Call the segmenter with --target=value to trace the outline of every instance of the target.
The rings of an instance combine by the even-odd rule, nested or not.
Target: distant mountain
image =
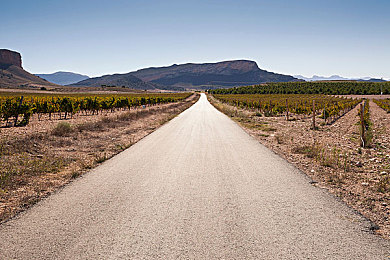
[[[61,85],[66,85],[78,82],[89,78],[88,76],[70,72],[59,71],[51,74],[34,74],[37,76],[53,83]]]
[[[361,81],[378,82],[385,82],[386,80],[381,79],[377,79],[368,77],[356,78],[348,78],[342,77],[338,75],[333,75],[329,77],[320,76],[314,75],[310,78],[305,77],[301,75],[296,75],[293,77],[307,81],[327,81],[332,80],[330,81],[347,80]]]
[[[52,86],[56,85],[52,83],[38,77],[24,70],[22,66],[22,61],[20,53],[12,51],[5,49],[0,49],[0,87],[17,87],[22,85],[27,86]]]
[[[96,86],[107,85],[124,86],[139,89],[158,89],[179,90],[185,88],[202,88],[227,87],[258,84],[268,82],[277,82],[302,81],[291,76],[274,73],[259,69],[255,61],[243,60],[236,60],[234,61],[229,61],[214,63],[195,64],[191,63],[179,65],[174,65],[166,67],[155,67],[143,69],[137,71],[124,74],[105,75],[105,76],[87,79],[70,85],[75,86]]]
[[[368,79],[357,79],[357,81],[361,81],[376,82],[386,82],[387,80],[382,79],[384,78],[379,79],[375,78],[370,78]]]
[[[120,74],[106,75],[99,77],[89,78],[73,84],[70,84],[70,86],[89,86],[93,87],[108,86],[122,86],[135,89],[143,89],[147,90],[156,89],[156,85],[146,82],[145,82],[138,78],[128,73],[126,74]]]
[[[254,61],[244,60],[234,60],[215,63],[209,63],[197,64],[191,63],[179,65],[174,64],[174,65],[166,67],[155,67],[142,69],[132,73],[132,74],[145,81],[167,86],[204,87],[209,88],[213,86],[223,87],[227,87],[247,85],[251,85],[269,82],[279,82],[300,81],[300,80],[291,76],[273,73],[260,69]]]

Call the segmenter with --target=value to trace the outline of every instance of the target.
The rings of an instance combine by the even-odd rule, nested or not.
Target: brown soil
[[[195,103],[200,96],[195,94],[184,101],[174,103],[116,112],[90,116],[84,116],[80,115],[70,120],[39,120],[35,117],[27,127],[9,128],[0,129],[0,221],[4,221],[38,201],[85,172],[132,145]]]
[[[358,124],[358,106],[330,125],[326,125],[320,118],[316,118],[318,130],[311,130],[312,120],[308,118],[297,118],[287,122],[285,117],[258,117],[254,111],[242,110],[222,103],[209,96],[210,101],[220,110],[234,119],[250,134],[262,143],[295,165],[313,179],[313,184],[326,189],[339,197],[350,206],[375,223],[372,228],[385,237],[389,239],[390,231],[390,126],[390,113],[387,113],[371,101],[370,105],[373,139],[369,148],[360,148],[360,138]]]

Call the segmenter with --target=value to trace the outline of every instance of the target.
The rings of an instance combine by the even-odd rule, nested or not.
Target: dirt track
[[[209,104],[203,93],[199,102],[163,127],[55,194],[12,220],[0,226],[0,259],[206,259],[387,259],[390,254],[390,243],[369,232],[370,223],[323,190],[311,185],[309,179],[295,168],[253,139],[232,121]]]

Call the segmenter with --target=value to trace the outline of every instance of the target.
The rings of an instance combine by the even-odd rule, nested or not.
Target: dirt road
[[[0,225],[0,259],[254,259],[387,259],[390,254],[390,243],[369,232],[370,223],[323,190],[310,184],[310,180],[295,168],[253,139],[231,120],[213,108],[202,93],[201,99],[196,104],[166,125],[128,149],[20,215],[15,219]]]

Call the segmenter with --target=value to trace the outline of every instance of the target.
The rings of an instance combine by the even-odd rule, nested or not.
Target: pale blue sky
[[[349,77],[365,76],[390,78],[390,0],[355,1],[347,0],[298,1],[276,0],[271,1],[255,0],[196,1],[98,0],[69,0],[65,1],[49,0],[2,1],[0,36],[0,47],[18,51],[22,53],[24,67],[29,71],[35,73],[49,73],[61,70],[77,72],[91,76],[114,73],[121,73],[152,66],[161,66],[191,62],[201,63],[235,59],[248,59],[256,61],[260,68],[275,72],[293,75],[300,74],[305,76],[338,74]]]

